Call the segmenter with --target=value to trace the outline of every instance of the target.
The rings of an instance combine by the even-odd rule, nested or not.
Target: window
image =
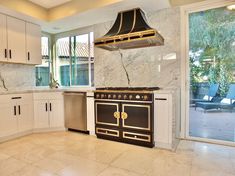
[[[49,85],[50,69],[49,65],[50,61],[49,56],[49,38],[47,37],[41,37],[42,60],[42,64],[37,66],[36,67],[35,72],[36,70],[36,86],[47,86]]]
[[[93,43],[94,39],[93,36],[93,32],[85,34],[69,37],[61,38],[57,40],[56,45],[57,54],[56,63],[56,67],[57,79],[58,79],[61,86],[93,86],[94,84],[94,78],[93,80],[94,74],[94,48]]]

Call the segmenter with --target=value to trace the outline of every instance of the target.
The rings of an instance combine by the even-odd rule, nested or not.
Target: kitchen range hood
[[[96,39],[94,43],[96,47],[102,48],[110,51],[114,51],[120,49],[127,49],[138,48],[164,45],[164,38],[159,34],[157,30],[152,28],[147,24],[145,15],[144,12],[139,8],[135,8],[137,9],[133,9],[126,11],[119,12],[116,20],[112,27],[109,31],[104,37]]]

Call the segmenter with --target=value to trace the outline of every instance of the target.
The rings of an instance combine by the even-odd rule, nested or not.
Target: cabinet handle
[[[45,103],[45,107],[46,111],[48,110],[47,107],[47,103]]]
[[[23,97],[13,97],[10,99],[21,99]]]
[[[19,104],[18,106],[18,112],[20,116],[21,114],[21,108]]]
[[[168,100],[165,98],[155,98],[155,100]]]
[[[11,49],[9,50],[9,54],[10,60],[12,58]]]
[[[28,57],[28,61],[30,61],[30,52],[27,53]]]
[[[52,111],[52,106],[50,102],[50,111]]]
[[[5,58],[7,58],[7,49],[3,50],[5,51]]]
[[[16,106],[14,106],[14,116],[16,116]]]

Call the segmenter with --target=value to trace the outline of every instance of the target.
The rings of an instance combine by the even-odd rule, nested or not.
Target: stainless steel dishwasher
[[[64,92],[64,98],[65,116],[65,127],[69,129],[70,130],[76,130],[84,132],[87,132],[87,108],[86,97],[86,93],[82,92]]]

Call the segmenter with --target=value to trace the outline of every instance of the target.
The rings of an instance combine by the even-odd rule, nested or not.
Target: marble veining
[[[1,77],[0,84],[0,92],[14,91],[29,90],[33,89],[33,88],[35,85],[35,67],[30,65],[12,64],[6,64],[1,63],[0,66],[0,73]]]
[[[161,33],[165,40],[164,46],[151,47],[125,50],[113,51],[112,52],[97,48],[95,48],[95,87],[130,87],[153,86],[165,88],[173,87],[171,88],[179,87],[180,83],[180,8],[170,8],[168,9],[164,9],[147,15],[147,18],[151,27],[156,28]],[[102,36],[109,30],[112,25],[111,21],[106,23],[94,25],[94,30],[95,38],[98,38]]]

